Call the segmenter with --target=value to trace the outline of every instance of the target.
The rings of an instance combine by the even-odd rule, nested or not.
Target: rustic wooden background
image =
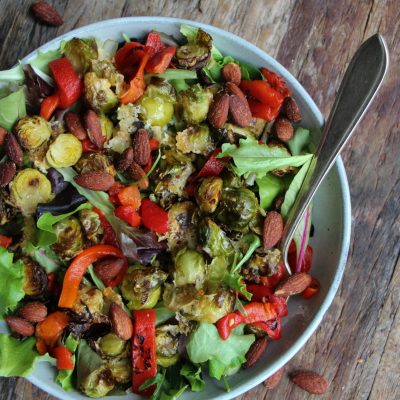
[[[390,50],[391,64],[385,83],[343,155],[350,185],[353,209],[353,236],[349,259],[342,285],[334,302],[319,328],[303,349],[287,366],[288,371],[305,368],[322,372],[331,383],[329,391],[320,399],[376,399],[389,400],[400,399],[400,307],[400,264],[399,260],[400,238],[400,137],[399,133],[400,101],[400,0],[306,0],[300,1],[214,0],[143,0],[135,1],[87,0],[51,1],[64,17],[65,23],[59,28],[51,28],[36,24],[28,10],[32,1],[0,0],[0,69],[8,68],[24,55],[51,39],[74,28],[100,20],[123,16],[160,15],[186,18],[211,24],[237,34],[254,43],[274,57],[294,74],[306,88],[326,116],[330,109],[342,75],[353,53],[364,40],[376,32],[383,33]],[[47,400],[53,398],[22,379],[0,379],[0,398],[4,400],[36,399]],[[261,385],[241,397],[240,400],[261,399],[306,399],[310,396],[295,386],[285,377],[278,388],[270,392]]]

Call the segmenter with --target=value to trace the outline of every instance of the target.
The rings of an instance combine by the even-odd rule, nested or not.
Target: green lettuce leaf
[[[88,272],[93,282],[97,288],[101,290],[105,288],[105,286],[103,282],[98,278],[94,271],[93,266],[94,265],[90,265],[88,268]]]
[[[192,392],[199,392],[204,390],[205,386],[205,382],[202,378],[201,375],[202,371],[201,366],[197,366],[197,367],[192,364],[188,363],[185,363],[182,367],[180,371],[180,374],[186,378],[190,384]]]
[[[0,71],[0,81],[3,82],[19,83],[23,82],[25,78],[24,73],[22,67],[22,66],[19,62],[19,64],[12,68],[7,70]]]
[[[189,335],[187,343],[187,350],[189,358],[194,364],[208,363],[209,372],[210,376],[219,380],[224,376],[234,373],[246,360],[245,356],[251,345],[255,340],[255,335],[243,335],[244,326],[242,325],[233,330],[231,334],[227,340],[223,340],[219,335],[217,328],[213,324],[207,323],[200,323],[194,331]]]
[[[50,73],[48,65],[50,62],[54,60],[62,57],[62,54],[61,49],[55,49],[57,50],[52,50],[45,52],[40,51],[42,50],[38,50],[38,55],[28,63],[32,65],[32,66],[38,69],[48,75]]]
[[[3,247],[0,246],[0,277],[1,275],[0,284],[0,320],[9,311],[13,311],[16,307],[18,303],[25,295],[23,288],[24,284],[24,269],[22,261],[13,262],[13,253],[9,252]]]
[[[187,79],[193,80],[197,80],[197,75],[195,71],[188,70],[182,69],[167,69],[164,73],[160,74],[146,74],[145,77],[156,77],[168,80]]]
[[[26,253],[35,261],[41,266],[45,269],[46,273],[54,272],[61,266],[60,261],[58,257],[54,252],[49,246],[38,247],[29,242],[24,248],[25,253]]]
[[[164,306],[162,302],[161,302],[155,307],[156,315],[156,326],[157,326],[163,323],[172,318],[172,317],[176,315],[166,307]]]
[[[73,378],[74,369],[72,370],[59,370],[57,374],[55,380],[65,391],[71,391],[75,389]],[[72,359],[75,366],[75,355],[72,355]]]
[[[310,131],[304,128],[300,127],[298,127],[295,132],[291,140],[289,140],[287,144],[292,155],[297,155],[301,154],[304,150],[311,142],[311,138]]]
[[[251,300],[252,296],[252,294],[246,290],[246,285],[244,282],[244,278],[237,272],[229,272],[231,273],[226,273],[223,278],[223,282],[229,287],[235,291],[239,292],[240,293],[249,301]]]
[[[21,118],[25,117],[26,115],[25,96],[23,87],[16,91],[0,99],[0,126],[1,126],[10,131],[11,131],[15,123]]]
[[[285,190],[286,186],[284,180],[277,177],[271,174],[268,174],[260,178],[256,179],[256,183],[258,187],[259,191],[260,207],[265,210],[271,207],[276,197]]]

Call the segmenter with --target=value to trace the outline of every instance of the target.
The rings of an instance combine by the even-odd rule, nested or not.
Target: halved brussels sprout
[[[83,237],[82,232],[81,225],[78,219],[74,216],[70,216],[70,217],[55,224],[53,228],[57,237],[57,241],[51,246],[53,251],[63,260],[68,260],[73,258],[83,250]]]
[[[84,96],[86,101],[92,109],[99,113],[107,113],[113,110],[118,104],[118,98],[116,94],[112,91],[110,82],[106,79],[99,78],[94,72],[89,72],[85,74],[84,81]]]
[[[91,60],[91,71],[95,73],[99,78],[107,79],[111,86],[114,92],[118,95],[122,92],[124,83],[124,76],[120,73],[117,70],[113,63],[110,60],[105,59],[101,60]]]
[[[109,159],[105,154],[95,153],[84,153],[79,160],[75,166],[76,170],[80,173],[95,172],[105,172],[109,174],[114,176],[116,173],[115,169],[113,165]]]
[[[182,286],[192,284],[197,288],[201,288],[205,280],[206,266],[205,261],[203,257],[199,252],[185,248],[183,248],[175,255],[174,260],[174,270],[173,274],[174,282],[176,286]]]
[[[227,259],[223,256],[218,256],[213,258],[211,262],[208,266],[206,280],[206,284],[208,289],[214,290],[221,285],[226,274],[228,270],[228,263]]]
[[[221,196],[222,192],[223,182],[220,177],[206,177],[202,182],[198,188],[195,197],[200,209],[203,213],[213,213],[216,209],[219,203]]]
[[[263,132],[266,122],[261,119],[254,119],[254,117],[250,125],[244,128],[238,126],[231,123],[226,123],[223,128],[225,131],[228,139],[230,143],[234,143],[238,144],[240,139],[249,137],[253,138],[258,139],[260,138]]]
[[[120,355],[125,349],[127,342],[121,339],[116,335],[113,333],[108,333],[108,334],[102,337],[99,342],[99,346],[101,350],[104,355],[114,357]]]
[[[100,243],[103,237],[104,232],[99,215],[91,209],[84,209],[79,211],[79,219],[82,225],[85,235],[87,239],[92,245]]]
[[[50,139],[52,132],[50,125],[45,119],[40,116],[29,116],[19,120],[17,124],[15,129],[17,137],[19,142],[25,149],[30,150],[34,150],[38,148]]]
[[[278,272],[278,264],[281,258],[281,253],[279,249],[267,250],[261,248],[256,250],[256,251],[250,259],[242,268],[241,273],[245,279],[251,282],[258,283],[260,282],[260,276],[271,276]]]
[[[190,127],[182,131],[177,133],[176,138],[176,146],[179,151],[185,154],[192,153],[207,156],[215,149],[215,144],[211,135],[209,126],[204,124],[193,127]]]
[[[23,290],[26,296],[33,297],[38,297],[44,294],[47,288],[48,282],[48,278],[46,273],[43,268],[34,262],[31,258],[25,256],[20,259],[23,263],[24,279]]]
[[[258,201],[254,193],[250,190],[246,188],[227,188],[223,190],[221,200],[218,208],[216,212],[216,219],[230,230],[241,232],[245,232],[249,230],[249,225],[254,218],[256,218],[259,208]]]
[[[104,301],[102,293],[99,289],[91,286],[84,286],[79,289],[77,297],[72,309],[77,314],[83,317],[89,316],[91,318],[97,314],[101,314],[104,306]]]
[[[103,135],[106,139],[107,142],[112,137],[113,133],[113,129],[114,127],[112,121],[105,115],[104,114],[100,114],[99,117],[101,129]]]
[[[167,274],[161,270],[153,267],[147,268],[140,268],[130,267],[122,282],[121,291],[124,298],[129,301],[128,308],[132,310],[147,309],[153,308],[157,303],[161,294],[161,286],[167,278]]]
[[[208,110],[213,98],[213,94],[208,88],[204,88],[199,84],[195,84],[185,91],[181,91],[178,95],[178,102],[182,110],[182,117],[184,121],[188,124],[196,125],[202,122],[207,118]]]
[[[108,361],[107,365],[109,368],[115,381],[122,384],[130,382],[132,378],[132,367],[130,362],[128,358],[124,358],[116,357],[118,358],[113,358]]]
[[[179,342],[179,335],[180,333],[178,325],[163,325],[156,328],[156,356],[157,364],[162,367],[166,368],[178,362],[179,358],[178,348]]]
[[[87,72],[90,66],[90,61],[98,57],[97,45],[95,39],[86,39],[74,38],[65,43],[63,50],[64,54],[72,64],[75,70],[78,74],[82,75]]]
[[[51,189],[51,184],[45,175],[35,169],[27,168],[19,172],[10,184],[10,197],[13,204],[20,209],[24,215],[28,215],[35,214],[38,203],[46,203],[52,200],[53,196]]]
[[[6,193],[4,191],[0,191],[0,225],[4,225],[10,222],[14,217],[17,212],[15,208],[8,204],[6,197]]]
[[[83,393],[92,398],[98,398],[106,396],[115,386],[115,381],[112,373],[110,368],[106,365],[102,365],[93,371],[82,380],[80,385],[80,389]]]
[[[191,69],[198,69],[206,65],[211,55],[212,37],[207,33],[199,28],[195,39],[191,42],[178,48],[176,55],[177,60],[179,65],[186,68]]]
[[[76,164],[80,158],[82,154],[82,144],[74,135],[70,134],[60,134],[50,145],[48,149],[46,154],[46,158],[51,167],[58,168],[70,167]]]
[[[223,172],[222,171],[221,177],[223,180],[223,188],[238,188],[243,187],[243,183],[241,177],[240,177],[233,172],[226,168]]]

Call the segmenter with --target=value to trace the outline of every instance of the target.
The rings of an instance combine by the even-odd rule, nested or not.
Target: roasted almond
[[[32,336],[34,333],[34,328],[32,324],[26,320],[22,318],[15,316],[7,316],[4,318],[10,329],[13,333],[26,337]]]
[[[122,269],[124,265],[124,260],[120,258],[107,258],[109,259],[104,259],[96,263],[95,268],[94,266],[94,271],[98,277],[100,279],[104,282],[112,279],[117,276]]]
[[[286,280],[279,284],[274,293],[276,296],[285,297],[298,294],[304,291],[312,282],[312,277],[308,274],[303,272],[301,273],[297,273],[287,278]]]
[[[326,379],[321,375],[311,371],[297,371],[291,375],[291,381],[301,388],[309,393],[316,394],[323,394],[328,390],[329,385]]]
[[[87,139],[87,136],[86,131],[82,123],[81,122],[80,118],[76,113],[72,112],[67,112],[64,117],[65,122],[67,126],[68,131],[81,141]]]
[[[142,167],[134,161],[133,161],[129,167],[128,170],[131,179],[136,182],[137,185],[139,189],[147,189],[149,185],[149,182],[146,174]]]
[[[14,162],[12,161],[5,161],[4,163],[0,164],[0,187],[4,187],[8,185],[10,183],[14,176],[16,172],[16,166]]]
[[[279,383],[284,373],[284,367],[282,367],[272,375],[263,382],[263,384],[266,388],[271,390],[275,388]]]
[[[213,101],[210,106],[208,114],[208,121],[214,128],[218,129],[222,128],[226,121],[228,117],[229,107],[229,95],[222,92],[218,92],[214,97]]]
[[[302,116],[299,108],[297,104],[297,103],[293,97],[287,97],[284,102],[283,107],[283,111],[289,121],[296,123],[300,122],[302,118]]]
[[[245,100],[247,100],[245,95],[241,89],[235,84],[231,82],[227,82],[225,85],[225,87],[227,91],[230,95],[236,95],[242,99]]]
[[[123,171],[127,170],[132,163],[134,159],[134,152],[132,147],[130,147],[126,148],[119,158],[117,166],[118,170]]]
[[[253,366],[259,359],[265,351],[267,347],[268,343],[266,337],[262,337],[257,339],[256,340],[251,346],[249,350],[246,355],[246,361],[243,365],[243,368],[249,368]]]
[[[139,165],[143,166],[147,164],[150,160],[151,155],[151,151],[149,137],[148,133],[145,129],[141,128],[135,134],[133,139],[133,143],[134,159]]]
[[[0,145],[3,145],[7,134],[7,130],[5,128],[1,127],[0,128]]]
[[[281,117],[276,120],[274,124],[273,131],[277,138],[284,142],[288,142],[292,138],[294,133],[294,129],[292,123],[286,118]]]
[[[263,244],[265,249],[270,249],[276,245],[280,241],[282,237],[284,224],[283,223],[283,219],[280,213],[276,211],[271,211],[267,213],[264,221],[263,230]]]
[[[31,7],[33,13],[38,20],[43,23],[54,26],[58,26],[62,25],[64,21],[61,16],[55,8],[51,5],[44,1],[35,2]]]
[[[235,84],[235,85],[239,85],[241,81],[241,71],[239,66],[235,63],[228,63],[223,67],[222,72],[222,76],[226,82],[231,82]]]
[[[7,155],[17,166],[21,166],[23,162],[23,153],[22,149],[15,136],[13,133],[9,133],[6,135],[5,142],[5,150]]]
[[[24,304],[18,311],[18,314],[23,318],[31,322],[35,323],[43,321],[46,318],[47,314],[47,308],[43,303],[39,302],[32,302]]]
[[[110,307],[110,317],[112,324],[114,333],[123,340],[128,340],[132,337],[133,331],[133,325],[131,320],[127,313],[123,310],[121,306],[113,302]]]
[[[84,188],[96,191],[108,191],[112,186],[115,182],[114,177],[110,174],[103,172],[89,172],[83,173],[78,175],[74,177],[75,182]]]
[[[241,127],[245,127],[249,125],[252,120],[252,116],[250,108],[248,103],[246,99],[243,99],[236,95],[231,95],[229,99],[229,110],[232,119],[235,124]]]
[[[84,117],[84,121],[88,136],[91,141],[94,145],[100,149],[102,149],[104,145],[106,139],[102,132],[100,120],[97,114],[92,110],[88,110]]]

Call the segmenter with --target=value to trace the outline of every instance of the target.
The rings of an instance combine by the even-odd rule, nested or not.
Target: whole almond
[[[283,223],[283,219],[280,213],[276,211],[271,211],[267,213],[264,221],[263,230],[263,244],[265,249],[270,249],[276,245],[280,241],[282,237],[284,225]]]
[[[47,308],[43,303],[39,302],[32,302],[24,304],[18,311],[18,314],[23,318],[31,322],[35,323],[43,321],[46,318],[47,314]]]
[[[284,373],[284,367],[282,367],[272,375],[263,382],[263,384],[266,388],[271,390],[275,388],[279,383]]]
[[[293,383],[294,383],[304,390],[310,393],[315,394],[323,394],[328,390],[329,385],[326,379],[321,375],[311,371],[297,371],[291,375],[291,379]]]
[[[292,126],[291,122],[286,118],[281,117],[276,120],[274,124],[273,131],[277,138],[284,142],[288,142],[293,137],[294,131],[293,124]]]
[[[250,108],[248,103],[246,99],[243,99],[236,95],[231,95],[229,99],[229,110],[232,119],[235,124],[241,127],[246,127],[250,124],[252,120],[252,116]]]
[[[82,140],[80,141],[87,139],[87,135],[84,127],[82,123],[81,122],[80,118],[76,113],[72,112],[67,112],[64,117],[65,122],[67,126],[69,132],[74,135],[77,139]]]
[[[113,302],[110,307],[110,316],[113,328],[114,333],[123,340],[128,340],[132,337],[133,331],[133,325],[131,320],[127,313],[123,310],[121,306]]]
[[[300,110],[297,104],[297,103],[293,97],[287,97],[284,102],[283,107],[283,111],[289,121],[296,123],[301,121],[302,117]]]
[[[13,133],[9,133],[6,135],[5,142],[5,150],[8,157],[18,166],[22,166],[23,160],[23,153],[22,149],[15,136]]]
[[[0,187],[3,187],[2,188],[6,186],[10,183],[14,176],[16,172],[16,166],[14,162],[12,161],[5,161],[4,163],[0,164]]]
[[[44,1],[40,1],[35,3],[31,6],[32,11],[38,20],[46,24],[54,26],[61,26],[64,22],[61,16],[58,12],[53,6],[49,4]]]
[[[231,82],[235,84],[235,85],[239,85],[241,81],[241,71],[239,66],[235,63],[228,63],[223,67],[222,72],[222,76],[226,82]]]
[[[285,297],[298,294],[304,291],[312,282],[312,277],[308,274],[303,272],[301,273],[297,273],[287,278],[286,280],[279,284],[274,293],[276,296]]]
[[[22,318],[14,316],[7,316],[4,318],[10,329],[13,333],[26,337],[32,336],[34,333],[34,328],[32,324],[26,320]]]
[[[99,116],[92,110],[88,110],[84,117],[84,121],[88,136],[91,141],[94,145],[100,149],[102,149],[104,145],[106,138],[103,136]]]
[[[1,127],[0,128],[0,145],[3,145],[7,134],[7,130],[5,128]]]
[[[243,365],[243,368],[249,368],[253,366],[259,359],[262,355],[266,349],[268,344],[266,337],[262,337],[257,339],[256,340],[251,346],[249,350],[246,355],[246,361]]]
[[[75,182],[84,188],[96,191],[108,191],[115,182],[114,177],[110,174],[103,172],[89,172],[83,173],[78,175],[74,177]]]
[[[242,99],[245,100],[247,100],[245,95],[241,89],[235,84],[231,82],[227,82],[225,85],[225,87],[228,93],[232,95],[236,95]]]
[[[134,161],[133,161],[129,167],[128,170],[131,179],[136,182],[137,185],[139,189],[147,189],[149,185],[149,182],[146,174],[142,167]]]
[[[225,93],[221,92],[215,95],[212,103],[210,106],[208,114],[208,121],[214,128],[218,129],[222,128],[226,121],[228,117],[229,107],[229,95]]]
[[[132,163],[134,159],[134,152],[132,147],[127,147],[121,155],[118,161],[117,168],[118,170],[123,171],[127,170]]]
[[[124,265],[124,261],[120,258],[111,258],[107,259],[104,259],[95,264],[94,271],[95,273],[103,282],[114,278],[120,272]]]
[[[141,128],[135,134],[133,139],[133,143],[134,159],[139,165],[143,166],[147,164],[150,160],[151,155],[151,151],[149,137],[148,133],[145,129]]]

